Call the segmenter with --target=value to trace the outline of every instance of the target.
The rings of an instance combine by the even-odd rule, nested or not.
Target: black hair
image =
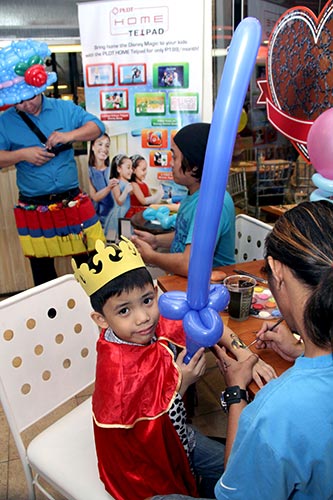
[[[192,177],[200,181],[201,181],[203,171],[205,156],[210,129],[210,124],[206,123],[192,123],[183,127],[174,135],[173,140],[181,152],[183,157],[181,164],[182,173],[191,172]]]
[[[123,154],[118,154],[112,158],[111,167],[110,178],[117,178],[119,177],[119,173],[117,169],[121,165],[125,159],[129,159],[129,157],[127,155]]]
[[[273,275],[266,258],[270,256],[288,267],[294,275],[310,292],[304,311],[304,324],[308,338],[317,346],[324,347],[333,346],[333,204],[325,199],[317,202],[303,202],[287,212],[277,220],[270,234],[266,237],[265,246],[266,268],[269,278]]]
[[[196,165],[188,159],[183,155],[181,163],[181,169],[185,175],[186,171],[190,171],[191,172],[191,176],[195,178],[200,181],[202,176],[203,170],[203,165],[199,166]]]
[[[97,313],[103,314],[103,308],[108,299],[114,296],[118,296],[123,292],[129,292],[137,288],[142,289],[148,284],[150,284],[154,287],[153,279],[146,267],[143,267],[131,270],[117,277],[110,281],[90,296],[90,299],[92,307]]]
[[[110,137],[107,135],[109,134],[104,133],[103,135],[90,142],[90,147],[88,161],[88,165],[91,166],[95,166],[95,154],[93,150],[93,146],[97,140],[101,139],[103,137],[107,137],[110,141]],[[109,154],[106,159],[104,161],[105,166],[108,166],[109,164]]]
[[[131,162],[132,160],[132,164],[133,172],[130,181],[133,182],[137,182],[135,171],[135,170],[140,162],[142,161],[146,161],[144,157],[138,154],[135,154],[130,157]]]

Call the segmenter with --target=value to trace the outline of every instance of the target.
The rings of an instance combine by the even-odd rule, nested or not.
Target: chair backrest
[[[286,198],[289,188],[290,179],[292,171],[292,164],[290,161],[278,160],[261,161],[260,158],[257,163],[256,175],[256,179],[254,187],[254,191],[251,204],[255,204],[256,209],[255,214],[258,218],[260,211],[260,206],[269,205],[278,205],[286,203]],[[252,202],[254,198],[255,203]]]
[[[261,158],[265,160],[281,159],[290,161],[290,160],[295,152],[294,148],[293,148],[290,143],[285,145],[279,144],[281,145],[261,145],[253,148],[254,154],[254,159],[257,160]]]
[[[233,171],[229,173],[228,180],[227,189],[233,200],[235,206],[241,208],[247,214],[248,210],[247,185],[246,172],[243,167],[240,171]]]
[[[315,170],[312,164],[302,160],[297,159],[295,167],[295,174],[292,175],[291,182],[292,187],[294,195],[294,200],[297,204],[300,201],[304,201],[309,198],[310,193],[315,189],[315,185],[312,181],[312,177],[315,172]]]
[[[266,236],[273,229],[270,225],[257,219],[244,214],[236,215],[236,228],[235,251],[235,258],[236,262],[242,262],[262,259],[264,256],[264,244]]]
[[[66,275],[25,291],[0,302],[0,348],[1,352],[0,375],[0,397],[10,426],[15,424],[17,432],[21,432],[79,392],[93,383],[95,377],[96,343],[98,336],[98,328],[90,317],[91,307],[89,299],[73,275]]]

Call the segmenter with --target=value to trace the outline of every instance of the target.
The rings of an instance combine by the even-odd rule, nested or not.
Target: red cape
[[[168,340],[180,346],[185,345],[185,336],[180,321],[171,321],[161,317],[156,333],[158,341],[146,347],[124,344],[111,343],[104,340],[103,331],[97,344],[97,358],[96,381],[93,402],[95,440],[100,476],[108,492],[118,500],[143,500],[152,495],[178,493],[197,497],[195,480],[190,468],[186,453],[175,429],[168,416],[168,411],[180,386],[180,373],[174,361],[173,355],[166,345]]]

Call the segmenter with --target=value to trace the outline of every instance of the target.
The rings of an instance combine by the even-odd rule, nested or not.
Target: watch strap
[[[230,405],[241,402],[241,400],[247,401],[245,402],[248,403],[250,402],[248,391],[244,389],[240,389],[240,387],[238,386],[232,386],[228,387],[222,392],[221,397],[221,404],[223,409],[227,412],[229,409]]]

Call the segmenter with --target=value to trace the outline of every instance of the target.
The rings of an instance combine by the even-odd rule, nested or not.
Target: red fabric
[[[180,321],[171,321],[161,317],[156,333],[159,341],[146,347],[106,342],[102,333],[97,345],[98,354],[95,389],[93,397],[94,427],[96,447],[100,476],[108,492],[118,500],[143,500],[152,495],[177,493],[197,496],[195,480],[190,468],[186,453],[177,433],[168,416],[168,412],[180,384],[179,372],[173,360],[173,355],[166,347],[165,338],[182,347],[185,342],[185,336]]]
[[[126,214],[125,218],[131,218],[134,214],[145,210],[146,206],[141,204],[135,195],[131,193],[130,196],[130,208]],[[145,198],[149,196],[150,196],[150,192],[149,187],[146,183],[136,181],[143,194]]]
[[[50,229],[53,229],[54,227],[52,219],[51,212],[50,211],[47,211],[43,212],[37,212],[39,221],[40,227],[42,230],[46,231]]]
[[[156,419],[141,421],[132,429],[112,429],[102,428],[94,424],[95,439],[100,477],[107,491],[117,500],[143,500],[149,497],[159,494],[165,495],[175,493],[198,497],[194,477],[190,470],[186,453],[167,414]]]
[[[16,225],[18,229],[23,228],[25,228],[27,225],[25,214],[26,211],[23,209],[19,208],[15,207],[17,208],[14,208],[14,213]]]
[[[28,223],[29,230],[33,230],[31,231],[38,230],[40,227],[39,222],[38,215],[37,211],[33,210],[26,210],[19,208],[15,208],[14,211],[16,220],[18,223],[17,227],[20,228],[26,227],[23,224],[27,225]]]

